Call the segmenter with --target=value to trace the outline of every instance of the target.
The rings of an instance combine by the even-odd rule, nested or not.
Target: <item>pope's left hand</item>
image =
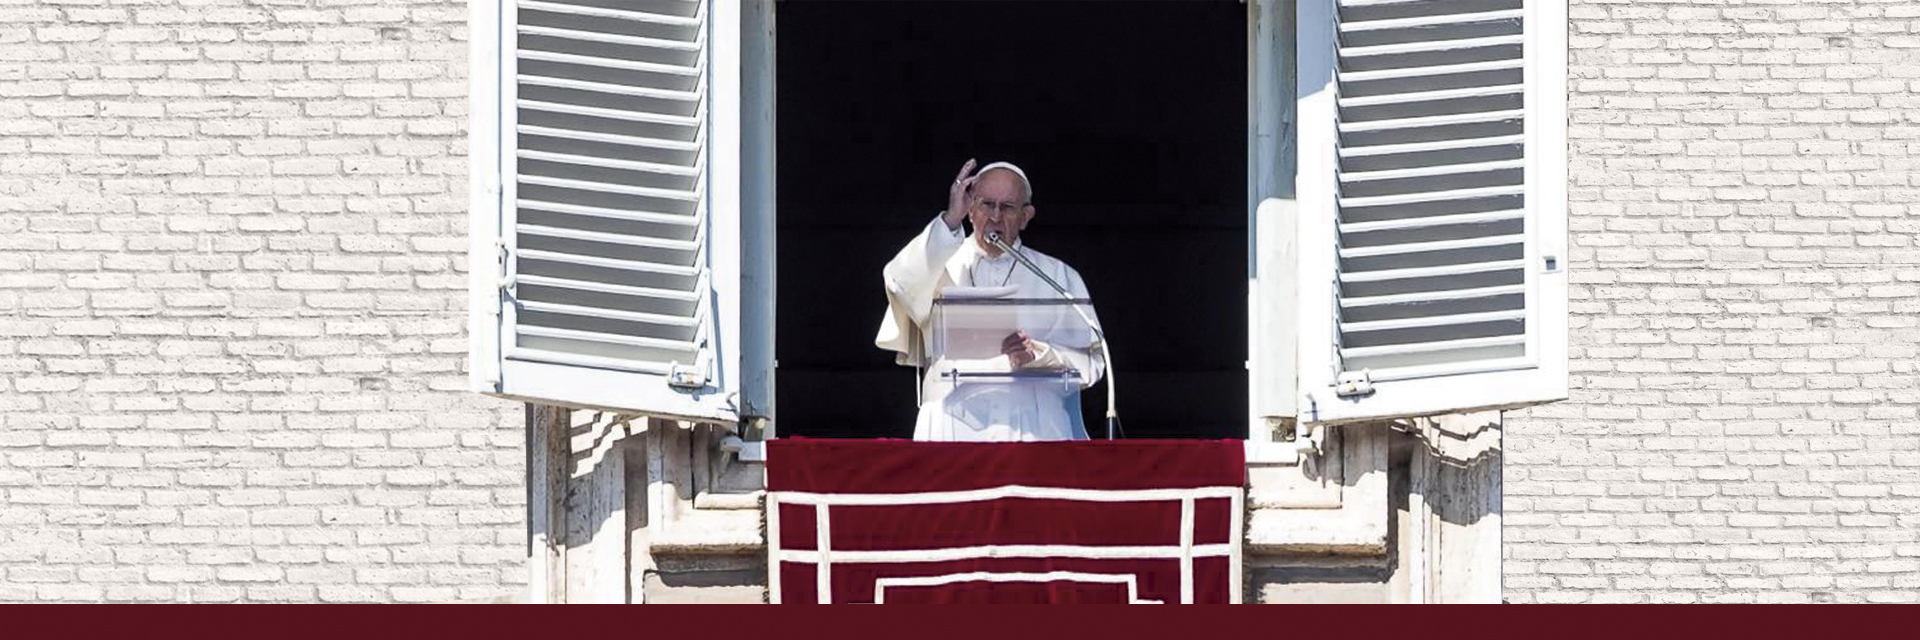
[[[1022,368],[1035,361],[1042,354],[1043,344],[1034,340],[1023,331],[1016,331],[1003,340],[1002,353],[1006,355],[1014,368]]]

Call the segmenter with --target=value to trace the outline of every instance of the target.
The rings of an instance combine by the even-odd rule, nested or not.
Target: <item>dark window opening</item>
[[[872,344],[886,304],[880,276],[885,262],[945,205],[945,188],[966,158],[1013,161],[1034,180],[1036,217],[1022,237],[1028,244],[1068,262],[1083,275],[1115,350],[1124,434],[1132,438],[1245,438],[1247,419],[1246,7],[1239,2],[787,2],[777,4],[778,272],[776,418],[780,434],[819,437],[910,437],[915,415],[915,372]],[[1082,393],[1088,432],[1100,438],[1106,405],[1104,382]]]

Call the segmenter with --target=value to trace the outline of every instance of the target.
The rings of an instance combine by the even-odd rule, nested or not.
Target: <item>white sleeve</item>
[[[924,323],[930,314],[932,302],[947,262],[963,245],[965,236],[961,229],[948,229],[941,215],[937,216],[912,240],[905,245],[886,265],[883,272],[885,286],[890,298],[895,304],[904,305],[915,323]]]

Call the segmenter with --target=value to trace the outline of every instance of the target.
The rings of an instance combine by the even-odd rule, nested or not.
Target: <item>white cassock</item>
[[[889,306],[874,343],[881,348],[898,352],[897,363],[928,368],[921,382],[921,402],[914,432],[914,440],[947,441],[1030,441],[1088,439],[1075,394],[1050,385],[1002,385],[949,388],[937,379],[944,362],[927,362],[933,344],[927,328],[935,298],[947,287],[1015,287],[1014,298],[1057,299],[1059,294],[1010,255],[989,258],[974,239],[950,228],[938,215],[885,266],[884,277]],[[1042,345],[1040,355],[1027,369],[1076,369],[1081,375],[1080,389],[1096,384],[1104,374],[1104,362],[1090,354],[1087,333],[1050,331],[1051,326],[1019,326]],[[1013,246],[1075,298],[1090,298],[1084,282],[1076,271],[1059,260],[1017,243]],[[1099,326],[1090,304],[1083,307]],[[998,356],[1001,367],[1009,366],[1004,355]]]

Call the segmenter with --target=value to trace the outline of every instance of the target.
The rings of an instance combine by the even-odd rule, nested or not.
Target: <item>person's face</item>
[[[1034,208],[1024,199],[1020,178],[1009,170],[995,169],[986,173],[973,185],[968,217],[982,247],[994,256],[998,253],[986,240],[988,234],[997,231],[1002,241],[1009,245],[1013,245],[1034,215]]]

